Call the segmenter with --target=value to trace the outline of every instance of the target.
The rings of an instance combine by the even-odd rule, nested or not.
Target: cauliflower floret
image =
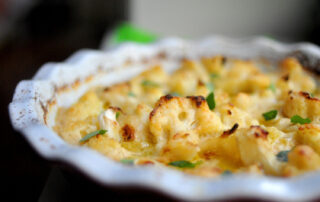
[[[193,95],[197,88],[199,82],[201,83],[205,83],[209,82],[209,76],[201,65],[193,61],[188,60],[184,60],[181,68],[180,68],[175,72],[171,75],[171,80],[170,78],[169,83],[170,91],[178,93],[183,96],[192,95]]]
[[[179,150],[185,151],[180,153],[190,153],[190,150],[195,150],[194,155],[199,150],[198,145],[200,136],[212,135],[221,130],[222,126],[220,119],[214,112],[210,111],[204,98],[200,96],[194,96],[186,98],[174,97],[168,95],[160,98],[152,112],[150,114],[150,123],[149,128],[155,144],[158,151],[166,150],[170,149],[170,153],[166,151],[166,153],[174,155],[175,152],[171,151],[177,146],[173,146],[175,142],[180,144]],[[178,143],[183,140],[185,144]],[[164,147],[168,142],[169,147]],[[194,147],[189,146],[194,144]]]
[[[320,100],[317,98],[313,98],[308,94],[310,93],[302,92],[294,92],[290,91],[288,96],[287,97],[283,106],[283,114],[287,117],[291,117],[295,115],[298,115],[304,118],[309,118],[315,121],[320,121],[319,119],[320,115]]]
[[[99,96],[104,102],[104,108],[106,109],[111,106],[115,106],[121,108],[124,112],[129,113],[130,113],[135,109],[139,102],[139,99],[136,94],[134,94],[131,88],[131,84],[127,82],[126,83],[122,83],[114,85],[113,86],[98,90],[97,92]]]
[[[313,92],[316,88],[316,84],[313,78],[307,75],[307,74],[303,69],[300,63],[294,58],[285,58],[281,63],[282,72],[282,76],[280,78],[277,82],[277,86],[282,92],[282,98],[286,98],[286,93],[291,90],[302,91]]]
[[[147,104],[152,107],[156,101],[162,96],[165,94],[163,93],[168,91],[166,85],[168,78],[168,74],[163,70],[161,66],[155,66],[150,69],[142,73],[128,82],[131,84],[132,91],[139,99],[140,102]]]
[[[248,127],[252,125],[258,125],[259,123],[258,121],[251,116],[251,114],[247,113],[247,112],[236,107],[232,104],[226,104],[217,109],[217,110],[220,114],[222,122],[224,125],[224,130],[226,130],[232,127],[235,123],[239,124],[239,128]]]
[[[93,148],[98,151],[104,155],[112,158],[113,159],[118,160],[132,156],[132,153],[124,148],[123,148],[119,142],[112,138],[108,137],[108,132],[104,135],[98,135],[89,139],[84,145],[89,146],[87,147]]]
[[[293,176],[301,174],[306,171],[310,171],[320,169],[320,156],[310,147],[306,145],[299,145],[294,148],[288,155],[288,164],[284,167],[283,171],[283,175],[286,176]]]
[[[61,137],[71,144],[78,144],[80,139],[84,136],[93,131],[98,129],[98,125],[96,117],[102,109],[102,102],[98,98],[94,92],[90,91],[83,95],[78,102],[73,105],[68,109],[62,108],[57,112],[57,117],[55,129]]]
[[[226,58],[222,56],[217,56],[213,57],[203,57],[201,60],[202,63],[208,72],[211,73],[220,74],[222,72],[224,65],[226,61]]]
[[[228,79],[222,79],[217,83],[218,87],[222,88],[226,91],[231,94],[235,94],[239,92],[246,92],[250,93],[261,89],[266,89],[270,84],[270,78],[266,75],[260,72],[259,70],[252,62],[248,61],[249,62],[234,60],[231,67],[224,76],[224,77]]]
[[[267,140],[269,132],[265,130],[259,126],[251,126],[250,128],[240,129],[237,131],[236,135],[238,143],[241,159],[244,165],[248,166],[254,164],[258,163],[262,164],[264,169],[267,174],[272,174],[276,175],[280,173],[281,164],[277,161],[276,156],[272,149],[272,145]]]
[[[320,155],[320,127],[312,124],[307,124],[299,127],[299,129],[296,134],[296,138],[299,143],[307,145],[311,147]]]

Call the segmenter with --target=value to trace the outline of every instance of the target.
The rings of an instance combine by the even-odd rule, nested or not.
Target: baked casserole
[[[106,87],[97,87],[88,91],[74,104],[70,107],[60,107],[57,113],[54,129],[69,144],[84,146],[94,149],[106,156],[126,164],[157,166],[163,165],[195,175],[206,177],[212,177],[237,173],[247,173],[285,177],[294,176],[320,168],[320,98],[320,94],[314,79],[295,58],[287,57],[275,68],[270,65],[252,60],[228,58],[219,55],[212,57],[204,57],[200,59],[183,59],[180,63],[180,68],[170,74],[164,71],[160,64],[149,67],[146,71],[126,82],[120,83]]]

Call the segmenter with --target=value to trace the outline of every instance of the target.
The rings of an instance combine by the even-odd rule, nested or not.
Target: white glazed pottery
[[[20,132],[40,155],[49,160],[55,160],[63,162],[76,168],[95,181],[102,184],[112,186],[134,186],[144,188],[153,189],[177,198],[187,200],[198,200],[227,199],[243,197],[252,197],[262,199],[292,201],[301,201],[314,199],[320,197],[320,172],[308,173],[302,176],[288,179],[264,176],[240,175],[208,179],[189,175],[166,167],[148,166],[127,166],[111,160],[88,148],[70,145],[62,140],[52,129],[54,125],[57,106],[69,106],[73,103],[88,89],[97,85],[108,85],[127,80],[141,72],[148,66],[160,61],[166,70],[170,72],[176,68],[181,58],[194,58],[219,54],[242,58],[263,58],[275,62],[295,51],[299,50],[309,57],[311,64],[320,58],[320,48],[314,45],[303,43],[288,45],[265,38],[253,38],[240,40],[214,36],[200,41],[192,42],[174,38],[166,39],[152,45],[124,44],[117,48],[103,52],[92,50],[81,50],[62,63],[48,63],[41,67],[32,80],[22,81],[17,86],[12,102],[9,106],[10,117],[14,128]]]

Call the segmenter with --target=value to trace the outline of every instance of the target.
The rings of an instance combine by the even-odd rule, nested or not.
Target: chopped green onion
[[[175,92],[169,94],[176,97],[181,97],[179,96],[181,95]]]
[[[116,118],[117,120],[120,115],[120,112],[118,110],[116,113]]]
[[[145,80],[141,82],[141,86],[142,85],[146,87],[159,87],[159,84],[155,82],[149,80]]]
[[[201,163],[202,162],[192,163],[188,161],[182,160],[180,161],[174,161],[169,163],[168,165],[169,165],[181,168],[193,168]]]
[[[214,85],[211,83],[206,83],[206,87],[210,92],[214,91]]]
[[[312,98],[316,97],[315,96],[314,93],[309,93]]]
[[[215,73],[211,73],[210,75],[211,79],[218,78],[219,76],[219,74]]]
[[[278,161],[284,162],[288,162],[288,153],[291,151],[287,150],[283,150],[285,151],[280,151],[276,156]]]
[[[206,100],[210,110],[213,110],[215,107],[216,106],[214,94],[212,91],[207,97]]]
[[[88,134],[81,139],[80,140],[79,142],[84,142],[93,137],[97,135],[103,135],[108,131],[106,130],[97,130],[99,131],[95,131]]]
[[[134,160],[132,159],[121,159],[120,162],[124,164],[131,165],[135,164],[134,163]]]
[[[291,117],[291,123],[293,123],[306,124],[311,123],[311,120],[309,118],[305,118],[305,119],[299,116],[299,115],[295,115]]]
[[[136,97],[136,96],[133,92],[129,91],[131,92],[128,92],[128,96],[132,97]]]
[[[232,175],[232,172],[230,170],[226,170],[222,173],[220,174],[223,176],[228,176]]]
[[[269,89],[274,93],[276,93],[276,87],[274,83],[271,83],[268,88]]]
[[[262,114],[265,120],[268,121],[276,118],[278,111],[276,110],[273,110],[266,112]]]

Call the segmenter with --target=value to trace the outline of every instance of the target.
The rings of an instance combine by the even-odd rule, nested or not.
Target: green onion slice
[[[276,156],[278,161],[284,162],[288,162],[288,153],[291,151],[287,150],[283,150],[285,151],[280,151]]]
[[[81,139],[80,139],[79,143],[80,141],[81,143],[86,141],[91,138],[97,135],[103,135],[108,131],[106,130],[97,130],[99,131],[95,131],[88,134]]]
[[[262,114],[265,120],[268,121],[276,118],[278,111],[276,110],[273,110],[266,112]]]
[[[293,123],[306,124],[311,123],[311,120],[309,118],[305,118],[305,119],[299,116],[299,115],[295,115],[291,117],[291,123]]]
[[[216,105],[215,100],[214,94],[212,91],[207,97],[206,99],[209,109],[212,110],[214,109]]]

